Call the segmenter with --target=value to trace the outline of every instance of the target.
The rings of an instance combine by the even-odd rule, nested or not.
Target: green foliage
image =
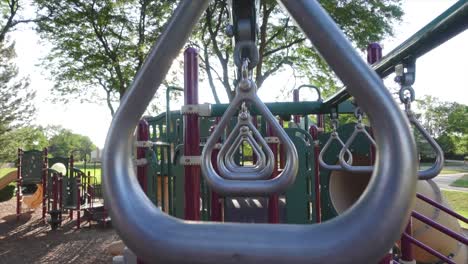
[[[29,83],[26,78],[18,78],[18,70],[12,61],[16,55],[14,49],[14,43],[6,46],[0,42],[0,92],[1,96],[0,103],[0,135],[1,135],[9,130],[24,124],[27,124],[31,119],[35,109],[32,101],[35,96],[35,92],[28,89]]]
[[[75,160],[82,160],[86,158],[86,155],[90,155],[91,151],[95,149],[96,147],[89,138],[89,137],[76,134],[66,129],[62,129],[49,140],[49,152],[52,156],[61,157],[66,157],[73,154]]]
[[[15,162],[17,159],[17,149],[21,148],[25,150],[40,150],[48,146],[48,141],[43,132],[41,128],[31,127],[24,127],[12,130],[0,136],[0,161],[5,162]]]
[[[296,26],[289,15],[285,14],[274,0],[260,0],[259,30],[258,34],[260,59],[254,74],[256,83],[260,88],[267,78],[289,67],[294,71],[294,77],[304,77],[325,90],[325,96],[336,90],[336,80],[328,66]],[[371,42],[380,41],[383,37],[393,34],[392,27],[394,22],[400,20],[403,14],[400,4],[402,0],[360,1],[334,0],[323,0],[319,1],[340,26],[344,32],[357,48],[363,50]],[[202,19],[202,23],[192,39],[192,43],[199,46],[202,51],[203,68],[207,74],[211,88],[214,92],[215,85],[222,85],[231,99],[234,95],[233,88],[233,83],[235,72],[232,60],[232,40],[223,32],[230,19],[226,0],[217,0],[212,2]]]
[[[27,78],[19,78],[17,66],[12,62],[16,55],[14,48],[14,43],[9,43],[7,35],[17,24],[31,22],[32,20],[21,18],[18,13],[21,8],[19,0],[5,0],[0,2],[0,92],[1,96],[0,103],[0,136],[12,129],[16,128],[29,122],[34,112],[34,108],[32,101],[35,96],[35,92],[28,90],[29,82]]]
[[[468,106],[454,102],[447,102],[441,101],[434,97],[430,96],[426,96],[417,101],[418,111],[421,112],[417,115],[419,120],[423,126],[437,141],[444,151],[445,155],[450,157],[454,155],[461,156],[468,154]]]
[[[6,201],[10,200],[13,196],[14,194],[15,186],[13,185],[9,185],[4,188],[0,190],[0,202]]]
[[[170,16],[175,5],[175,1],[127,0],[104,0],[100,1],[88,0],[79,1],[69,0],[34,0],[41,17],[38,29],[43,38],[51,42],[53,46],[52,52],[45,58],[44,65],[50,70],[55,81],[54,93],[60,100],[79,97],[83,100],[88,97],[95,101],[104,90],[106,103],[113,115],[114,109],[112,103],[117,101],[122,97],[129,86],[135,75],[142,65],[147,53],[160,34],[165,23]]]

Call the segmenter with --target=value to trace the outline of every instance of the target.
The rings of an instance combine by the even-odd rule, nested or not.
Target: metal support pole
[[[44,155],[43,159],[42,178],[42,186],[43,190],[42,197],[42,219],[44,222],[46,218],[47,204],[47,184],[48,164],[48,150],[49,149],[45,148],[43,150],[43,155]]]
[[[185,220],[200,220],[200,165],[185,165]],[[184,53],[184,87],[185,91],[184,96],[185,105],[192,104],[198,104],[198,51],[194,48],[188,47]],[[199,156],[200,154],[199,144],[200,140],[199,130],[198,115],[196,114],[188,114],[184,116],[184,156]]]
[[[81,219],[81,191],[82,187],[80,175],[77,175],[76,182],[77,207],[77,224],[76,228],[79,229],[80,229]]]
[[[318,138],[319,132],[319,127],[315,125],[312,125],[309,130],[309,133],[314,141],[313,143],[314,145],[314,186],[315,198],[314,200],[315,204],[314,208],[315,210],[316,222],[319,223],[321,222],[321,202],[320,169],[319,161],[320,149],[320,143]]]
[[[17,201],[16,220],[18,221],[20,217],[22,209],[22,189],[21,191],[22,185],[22,168],[21,170],[22,164],[23,153],[22,149],[18,148],[18,160],[17,179],[17,188],[16,195]]]
[[[299,89],[294,89],[293,92],[293,101],[295,102],[299,102]],[[293,118],[294,123],[298,124],[299,126],[300,122],[300,115],[294,115]]]
[[[406,263],[410,263],[414,261],[414,256],[413,254],[411,240],[406,236],[402,235],[401,240],[401,260],[405,262]],[[409,234],[407,235],[412,236],[412,220],[411,217],[407,225],[404,233]]]
[[[61,173],[59,173],[58,178],[58,197],[59,211],[59,215],[60,223],[62,222],[63,206],[63,174]]]
[[[149,125],[147,121],[143,119],[139,121],[139,122],[137,130],[137,140],[140,141],[148,141],[150,132],[149,131]],[[148,164],[144,165],[142,165],[137,167],[137,175],[138,181],[141,187],[146,194],[147,192],[147,178]],[[146,157],[146,150],[148,150],[144,147],[137,147],[137,159],[142,159]]]
[[[68,179],[69,185],[74,179],[75,174],[74,171],[74,156],[72,155],[71,154],[70,159],[69,177]],[[69,217],[70,221],[73,220],[73,210],[71,209],[69,209]],[[70,195],[73,195],[71,188],[70,189]]]
[[[212,191],[211,192],[211,210],[210,219],[211,221],[222,222],[223,220],[223,203],[221,200],[222,198],[216,192]],[[212,163],[214,168],[218,173],[217,162],[217,157],[219,152],[218,148],[213,151],[212,158]],[[214,128],[214,126],[210,128],[210,134],[211,134]],[[216,118],[216,123],[218,122],[219,118]]]
[[[279,169],[283,169],[285,164],[284,151],[284,149],[283,144],[279,144]],[[282,118],[280,118],[279,121],[281,127],[284,128],[284,122]]]
[[[371,65],[378,62],[382,59],[382,47],[377,43],[370,43],[367,47],[367,61],[369,65]],[[370,146],[370,151],[369,156],[371,165],[375,164],[376,151],[375,147],[372,143]],[[373,132],[371,127],[369,133],[373,138]]]
[[[273,195],[269,196],[268,205],[268,219],[269,223],[274,224],[279,223],[279,197],[278,193]],[[276,143],[269,143],[268,145],[269,147],[272,151],[274,155],[274,169],[270,179],[272,179],[278,176],[279,172],[278,167],[278,144]],[[274,132],[271,126],[269,124],[267,127],[267,137],[271,137],[275,136]]]

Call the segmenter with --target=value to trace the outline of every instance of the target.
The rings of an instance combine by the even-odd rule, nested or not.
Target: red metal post
[[[294,89],[293,92],[293,102],[299,102],[299,91],[298,89]],[[294,115],[293,118],[294,123],[299,124],[300,122],[300,115]]]
[[[314,184],[315,200],[315,204],[314,209],[315,207],[316,222],[319,223],[321,222],[321,200],[320,177],[319,157],[320,153],[320,145],[318,139],[319,131],[319,127],[315,125],[312,125],[309,129],[309,133],[314,141],[313,143],[314,145]]]
[[[74,158],[72,154],[70,157],[70,169],[69,173],[70,173],[68,180],[69,178],[69,182],[70,181],[74,180],[75,173],[74,172]],[[71,209],[69,209],[69,216],[70,220],[73,220],[73,210]]]
[[[285,165],[284,150],[284,148],[282,144],[279,144],[279,169],[283,169]],[[279,121],[281,127],[284,128],[284,122],[282,118],[280,118]]]
[[[58,194],[59,212],[59,216],[60,222],[62,222],[63,206],[63,174],[61,173],[59,173],[58,178]]]
[[[411,262],[414,260],[414,256],[413,254],[411,240],[409,240],[407,236],[402,235],[401,240],[401,260],[405,261],[406,262]],[[411,236],[412,234],[412,220],[410,217],[410,219],[404,233],[406,233]]]
[[[150,138],[150,131],[148,122],[143,119],[139,122],[137,130],[137,140],[140,141],[148,141]],[[137,167],[137,177],[141,187],[146,194],[147,191],[147,178],[148,164],[146,164]],[[137,159],[142,159],[146,157],[146,150],[148,150],[144,147],[137,147]]]
[[[200,220],[200,165],[185,165],[185,184],[184,188],[185,192],[185,220]],[[194,48],[190,47],[185,50],[184,55],[184,103],[187,105],[194,105],[198,104],[198,51]],[[184,156],[199,156],[200,152],[199,145],[200,139],[198,118],[198,114],[186,114],[184,117]]]
[[[268,206],[268,222],[274,224],[279,223],[279,195],[275,194],[276,195],[272,195],[269,197]],[[269,143],[268,145],[269,147],[272,151],[274,155],[275,160],[274,161],[275,164],[273,172],[271,176],[271,180],[272,179],[278,176],[279,172],[278,167],[278,144],[276,143]],[[274,137],[275,135],[273,130],[271,126],[267,125],[267,136],[270,137]]]
[[[20,219],[22,203],[22,189],[21,191],[22,185],[22,169],[21,171],[22,163],[23,153],[22,149],[18,148],[18,160],[17,179],[17,189],[16,193],[17,201],[16,220],[18,221]]]
[[[46,216],[47,206],[46,208],[47,198],[47,184],[48,164],[48,150],[49,149],[45,148],[43,150],[43,156],[44,154],[43,161],[42,180],[42,186],[43,190],[42,199],[42,220],[45,220]]]
[[[372,65],[373,64],[381,60],[382,56],[382,48],[379,43],[369,43],[367,47],[367,62]]]
[[[81,175],[77,175],[76,181],[77,203],[77,224],[76,228],[79,229],[80,229],[81,219],[81,184]]]
[[[57,173],[54,173],[52,177],[52,188],[53,196],[52,211],[57,211],[58,207],[58,188]]]
[[[367,47],[367,63],[371,65],[381,60],[382,56],[382,47],[377,43],[370,43]],[[370,154],[370,160],[372,166],[375,162],[376,151],[375,146],[371,145]],[[373,136],[372,129],[371,127],[370,131],[370,135]]]

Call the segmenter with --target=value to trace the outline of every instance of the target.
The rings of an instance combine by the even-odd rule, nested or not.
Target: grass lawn
[[[468,174],[465,174],[465,175],[451,184],[450,185],[455,187],[459,187],[468,188]],[[466,202],[468,203],[468,199]]]
[[[1,168],[0,171],[0,178],[4,177],[6,175],[10,172],[16,170],[16,168]]]
[[[464,192],[452,191],[442,190],[444,196],[448,202],[456,212],[464,216],[464,217],[468,217],[468,192]],[[459,221],[462,227],[464,228],[468,228],[468,225],[460,221]]]

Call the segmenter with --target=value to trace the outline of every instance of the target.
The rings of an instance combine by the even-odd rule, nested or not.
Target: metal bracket
[[[134,159],[134,162],[137,167],[139,167],[144,166],[148,164],[148,160],[145,158],[141,158],[139,159]]]
[[[279,144],[280,142],[279,138],[277,137],[266,137],[264,138],[267,143],[270,144]]]
[[[204,116],[208,117],[211,116],[211,104],[207,103],[203,103],[205,104],[191,104],[183,105],[181,108],[181,113],[182,115],[191,114],[197,114],[200,116]]]
[[[179,161],[181,165],[200,165],[201,163],[201,156],[181,156]]]
[[[135,141],[135,147],[142,148],[151,148],[153,146],[153,142],[151,141]]]

